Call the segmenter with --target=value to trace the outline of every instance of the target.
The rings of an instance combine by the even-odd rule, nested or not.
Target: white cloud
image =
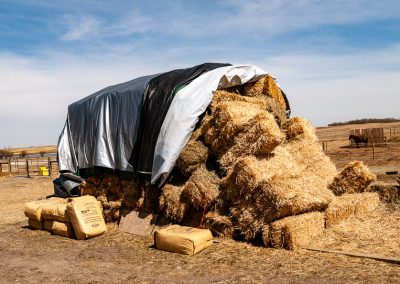
[[[368,21],[372,21],[384,19],[396,18],[400,17],[398,6],[399,2],[395,0],[379,1],[357,0],[348,1],[344,0],[336,1],[323,1],[301,0],[294,1],[290,0],[274,0],[270,1],[256,0],[243,1],[237,0],[227,0],[223,2],[234,7],[237,13],[228,19],[224,19],[223,28],[236,25],[247,30],[263,30],[269,33],[275,33],[300,30],[320,25],[337,24],[362,23]]]
[[[125,48],[104,50],[100,53],[83,56],[58,53],[48,53],[39,60],[8,53],[0,53],[0,77],[3,81],[0,85],[0,122],[0,131],[1,135],[0,146],[22,146],[55,144],[66,117],[67,105],[107,86],[126,81],[139,76],[151,74],[200,63],[204,61],[230,62],[229,58],[234,58],[234,63],[244,63],[255,64],[276,76],[282,88],[288,95],[294,115],[300,115],[309,119],[316,125],[326,125],[327,123],[365,117],[399,117],[398,107],[400,103],[400,60],[399,56],[400,45],[394,45],[385,49],[370,51],[354,51],[346,55],[293,54],[264,56],[259,55],[256,61],[251,53],[238,56],[231,54],[214,56],[212,48],[206,52],[207,59],[192,53],[191,49],[177,48],[167,49],[162,53],[147,55],[136,55]]]
[[[65,15],[64,18],[68,26],[68,30],[62,37],[63,40],[68,41],[80,40],[88,36],[96,34],[100,31],[101,26],[99,21],[93,16],[83,16]]]

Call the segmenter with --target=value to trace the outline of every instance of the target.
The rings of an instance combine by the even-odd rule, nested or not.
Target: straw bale
[[[207,146],[209,146],[213,152],[218,153],[222,152],[229,148],[234,141],[234,137],[238,132],[242,131],[244,126],[253,118],[257,115],[266,112],[260,106],[246,102],[236,101],[225,101],[227,102],[222,102],[217,106],[216,110],[213,114],[212,122],[210,124],[205,134],[204,140]]]
[[[214,92],[214,94],[213,99],[210,105],[210,108],[213,113],[216,110],[218,105],[223,102],[231,101],[244,102],[251,104],[258,105],[260,109],[264,109],[266,110],[268,106],[267,100],[263,97],[254,97],[246,96],[236,93],[231,92],[224,90],[218,90]]]
[[[104,209],[119,209],[121,208],[121,204],[122,204],[121,200],[116,200],[118,201],[111,201],[103,202],[102,205]]]
[[[365,190],[369,185],[371,183],[377,179],[376,175],[371,172],[361,161],[353,161],[348,164],[334,179],[329,187],[336,195],[340,195],[346,193],[352,193],[361,192]]]
[[[285,147],[277,146],[273,152],[272,158],[259,158],[252,156],[245,157],[237,161],[222,183],[224,191],[224,197],[229,200],[233,200],[246,195],[251,195],[254,189],[262,182],[280,178],[298,177],[302,175],[302,173],[292,156]]]
[[[286,102],[282,93],[279,87],[276,83],[274,78],[270,74],[261,78],[257,81],[245,84],[244,93],[247,96],[267,96],[273,98],[279,105],[281,109],[286,109]]]
[[[277,248],[283,248],[293,250],[307,246],[313,238],[323,233],[324,229],[324,214],[320,212],[312,212],[304,214],[295,216],[291,216],[271,223],[270,230],[270,238],[271,246]]]
[[[208,148],[200,141],[193,140],[189,140],[188,144],[186,146],[180,154],[177,162],[177,166],[183,175],[189,176],[198,168],[200,164],[205,163],[208,157]]]
[[[302,176],[295,178],[289,178],[274,180],[267,182],[263,182],[254,192],[254,204],[262,213],[265,223],[271,222],[279,218],[314,211],[324,210],[326,208],[333,198],[333,194],[324,185],[324,181],[315,176]]]
[[[324,180],[325,187],[331,184],[333,180],[337,174],[337,170],[335,164],[331,161],[329,157],[325,155],[319,143],[315,141],[305,140],[293,140],[284,146],[291,156],[293,160],[298,166],[303,175],[313,175],[317,176],[322,180]]]
[[[262,236],[261,234],[262,240],[264,247],[269,247],[271,246],[270,237],[270,224],[265,224],[262,229]]]
[[[244,94],[245,96],[254,97],[252,96],[257,97],[264,96],[264,85],[266,77],[267,76],[264,76],[255,81],[247,83],[244,86]]]
[[[309,121],[304,118],[300,117],[292,117],[285,122],[283,126],[284,129],[288,140],[303,140],[318,141],[318,139],[316,135],[316,131]]]
[[[272,152],[274,148],[284,141],[284,135],[275,121],[273,116],[266,112],[257,115],[246,124],[243,129],[234,139],[233,145],[219,160],[222,167],[226,170],[232,167],[235,162],[241,157],[251,155],[266,155]]]
[[[183,201],[181,197],[183,189],[183,187],[174,186],[167,183],[162,189],[162,193],[159,200],[159,205],[160,209],[165,215],[167,217],[177,222],[181,222],[185,217],[189,207],[187,203]]]
[[[358,217],[366,213],[370,212],[374,210],[378,207],[379,203],[379,195],[376,193],[370,193],[366,192],[364,193],[344,194],[335,198],[329,205],[325,211],[326,227],[328,228],[338,224],[345,220],[354,216]]]
[[[190,178],[185,184],[182,192],[182,196],[188,203],[192,205],[196,208],[201,209],[207,208],[215,201],[219,194],[219,186],[220,180],[216,174],[212,171],[208,171],[205,165],[201,165],[197,170],[195,170]]]
[[[97,185],[96,185],[92,183],[86,182],[88,181],[83,181],[83,182],[80,187],[81,192],[81,196],[86,195],[90,195],[94,196],[96,189]]]
[[[355,216],[358,217],[374,210],[379,206],[380,199],[378,193],[370,193],[366,192],[360,194],[355,207]]]
[[[344,194],[344,195],[337,197],[330,203],[325,212],[326,223],[326,227],[328,228],[341,222],[349,218],[354,215],[355,209],[355,201],[357,198],[357,194]]]
[[[381,200],[387,203],[398,203],[400,200],[400,188],[397,184],[378,182],[374,182],[369,185],[369,186],[366,190],[366,191],[371,192],[376,192],[379,194],[380,200]]]
[[[232,207],[230,216],[233,221],[233,226],[235,231],[239,232],[244,239],[248,241],[253,239],[260,233],[264,223],[262,215],[258,212],[257,208],[250,206],[243,207]]]
[[[104,209],[103,211],[103,215],[105,222],[109,223],[112,222],[118,222],[120,218],[121,211],[118,207],[118,209],[114,208],[110,208],[108,209]]]
[[[223,238],[232,238],[233,228],[232,222],[228,216],[224,216],[215,211],[209,211],[204,217],[204,228],[208,228],[213,234],[215,236]]]
[[[271,97],[263,96],[255,97],[245,96],[238,93],[235,93],[223,90],[219,90],[214,93],[214,96],[210,106],[211,111],[214,112],[216,109],[219,103],[229,101],[238,101],[245,102],[256,105],[265,110],[273,114],[279,125],[286,121],[286,111],[285,107],[283,107]]]

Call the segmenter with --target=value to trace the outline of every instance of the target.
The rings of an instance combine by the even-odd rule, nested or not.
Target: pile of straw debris
[[[377,178],[360,162],[350,163],[342,172],[338,173],[335,166],[324,153],[319,143],[314,129],[306,119],[298,117],[288,118],[285,112],[287,106],[284,96],[272,77],[266,76],[257,81],[235,88],[216,91],[212,102],[203,118],[199,122],[190,140],[180,155],[176,167],[167,183],[159,190],[145,182],[136,181],[122,178],[116,175],[105,175],[88,178],[82,188],[82,193],[96,196],[103,204],[106,221],[117,221],[123,208],[159,213],[168,218],[171,222],[186,225],[209,228],[216,236],[240,239],[248,241],[262,240],[265,246],[280,247],[291,249],[303,246],[325,228],[336,224],[345,219],[374,209],[379,201],[378,193],[364,193],[368,185]]]

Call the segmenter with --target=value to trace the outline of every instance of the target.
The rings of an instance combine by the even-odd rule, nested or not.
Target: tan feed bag
[[[51,220],[56,220],[62,222],[70,222],[69,216],[67,215],[66,211],[67,203],[67,199],[65,199],[61,202],[55,203],[42,204],[42,219]]]
[[[44,229],[49,231],[56,235],[62,236],[70,238],[74,238],[75,236],[74,230],[71,223],[67,222],[61,222],[54,220],[45,220],[43,225]]]
[[[155,248],[162,250],[189,255],[193,255],[209,247],[213,242],[212,234],[210,230],[206,229],[199,229],[190,227],[186,227],[177,225],[173,225],[166,228],[155,231],[154,238]]]
[[[39,221],[29,218],[28,221],[28,227],[32,229],[38,230],[42,230],[43,226],[42,227],[42,223],[43,222]]]
[[[42,219],[42,206],[46,204],[56,203],[64,201],[66,199],[60,198],[48,198],[50,199],[45,199],[29,202],[25,204],[24,212],[25,216],[31,219],[39,221],[43,220]]]
[[[67,213],[69,217],[76,235],[77,239],[81,240],[90,238],[95,237],[102,234],[107,231],[107,228],[103,217],[101,208],[98,202],[95,197],[86,195],[81,197],[71,198],[68,199],[67,208]]]

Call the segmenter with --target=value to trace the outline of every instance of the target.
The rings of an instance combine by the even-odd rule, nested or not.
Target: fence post
[[[48,163],[49,177],[51,177],[52,173],[52,168],[51,157],[48,157]]]
[[[10,175],[12,171],[11,168],[11,158],[8,158],[8,169]]]
[[[27,177],[30,178],[29,167],[29,162],[27,157],[26,160],[26,165]]]
[[[375,145],[373,141],[372,145],[373,153],[373,160],[375,160]]]

